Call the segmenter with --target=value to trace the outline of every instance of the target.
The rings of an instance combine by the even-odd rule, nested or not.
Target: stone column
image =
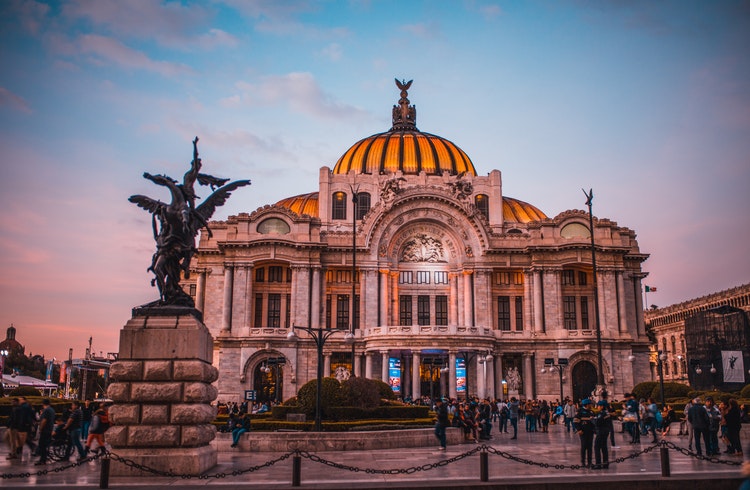
[[[633,274],[634,290],[634,296],[636,308],[635,315],[637,328],[636,332],[639,337],[645,334],[645,328],[643,310],[644,312],[643,297],[641,293],[642,289],[642,281],[643,275],[639,275]]]
[[[494,359],[493,355],[493,359],[486,359],[485,363],[486,375],[486,392],[485,396],[492,398],[497,394],[495,386],[495,382]]]
[[[119,357],[109,370],[112,381],[108,389],[108,396],[116,403],[108,410],[112,425],[107,432],[107,439],[119,456],[156,470],[178,474],[200,475],[217,464],[217,452],[209,443],[214,439],[216,430],[211,423],[216,415],[216,408],[209,404],[217,397],[217,388],[211,384],[218,379],[218,370],[212,365],[213,341],[211,334],[200,319],[200,312],[192,308],[170,307],[136,308],[132,317],[120,332]],[[111,474],[117,476],[154,476],[148,473],[112,460]]]
[[[420,374],[421,358],[421,352],[417,350],[412,350],[412,398],[415,400],[422,397],[421,388]]]
[[[391,317],[391,325],[400,325],[399,302],[398,279],[398,272],[391,272],[388,277],[389,289],[389,297],[391,305],[390,311]]]
[[[327,352],[324,356],[323,377],[327,377],[331,376],[331,354]]]
[[[476,379],[477,383],[477,394],[480,399],[486,397],[486,388],[485,367],[484,362],[482,362],[481,354],[476,354],[475,357]]]
[[[205,270],[198,273],[196,289],[196,308],[203,313],[205,305],[205,288],[207,272]]]
[[[411,374],[410,376],[411,358],[407,355],[402,355],[402,397],[406,397],[407,395],[412,393],[411,384]]]
[[[358,377],[362,377],[361,355],[355,352],[353,370],[354,368],[354,375]]]
[[[240,336],[249,336],[251,327],[253,320],[253,313],[255,306],[253,288],[253,270],[254,265],[251,263],[246,266],[246,292],[244,297],[242,300],[245,306],[244,323],[240,330]],[[287,308],[291,307],[287,304]]]
[[[503,384],[502,382],[505,378],[503,371],[503,364],[501,355],[495,355],[493,360],[495,376],[495,392],[499,398],[500,397],[505,398],[505,394],[503,390]]]
[[[523,359],[524,365],[523,376],[524,394],[527,399],[534,397],[534,388],[533,379],[534,375],[532,359],[532,353],[523,353]]]
[[[449,325],[454,328],[458,325],[459,321],[458,308],[457,274],[449,273],[450,290],[448,302],[449,314]]]
[[[381,371],[381,380],[386,383],[389,383],[389,352],[389,350],[381,351],[382,362]]]
[[[321,293],[322,287],[321,278],[321,268],[313,266],[312,269],[312,290],[311,294],[312,298],[311,303],[311,327],[315,329],[319,328],[321,319]]]
[[[618,333],[622,334],[627,332],[627,311],[626,306],[623,273],[621,270],[616,273],[617,294],[618,314]]]
[[[380,276],[380,314],[379,325],[384,326],[389,325],[388,314],[389,309],[388,306],[388,297],[389,275],[389,271],[385,270],[379,270]]]
[[[372,353],[370,352],[366,352],[365,355],[365,378],[369,379],[373,379],[372,372]]]
[[[231,330],[232,308],[234,274],[234,267],[230,265],[225,265],[224,277],[223,306],[222,325],[220,335],[229,335]]]
[[[448,390],[450,398],[455,399],[457,398],[457,383],[456,360],[456,351],[449,351],[448,355],[449,371],[449,388]]]
[[[463,278],[463,289],[464,311],[464,324],[467,326],[473,326],[472,317],[473,306],[472,301],[472,292],[471,277],[472,271],[465,271]]]
[[[533,332],[542,332],[544,329],[544,321],[543,317],[544,313],[544,307],[542,291],[543,277],[543,272],[540,270],[534,272],[533,276],[534,280],[533,291],[533,301],[534,321]]]
[[[234,266],[234,271],[231,306],[232,310],[231,317],[231,324],[230,331],[236,336],[240,334],[242,328],[246,325],[245,320],[247,316],[246,308],[248,295],[247,292],[247,287],[249,272],[247,266],[243,264]]]

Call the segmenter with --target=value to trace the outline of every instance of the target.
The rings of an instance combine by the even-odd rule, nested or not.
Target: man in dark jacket
[[[696,449],[696,453],[702,457],[702,453],[700,439],[703,438],[707,453],[710,449],[709,437],[710,422],[709,415],[701,401],[700,398],[695,398],[692,405],[687,414],[688,422],[692,425]]]
[[[592,464],[592,455],[594,432],[593,418],[594,414],[591,410],[591,400],[587,398],[582,400],[581,407],[578,411],[573,421],[575,429],[580,437],[581,445],[581,465],[589,468]]]
[[[435,434],[439,441],[440,445],[439,450],[446,450],[446,429],[450,424],[447,407],[442,399],[438,399],[436,403],[437,420],[435,426]]]

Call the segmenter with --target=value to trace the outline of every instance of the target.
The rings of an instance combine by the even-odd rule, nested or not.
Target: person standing
[[[52,431],[54,427],[56,418],[55,410],[51,407],[50,400],[46,398],[42,400],[43,409],[40,415],[38,428],[39,434],[38,452],[41,458],[34,465],[45,465],[47,461],[48,450],[52,437]]]
[[[92,421],[93,413],[93,408],[91,405],[92,401],[90,399],[86,399],[83,406],[81,408],[82,417],[81,424],[81,440],[86,441],[88,437],[89,427]]]
[[[568,398],[563,409],[564,422],[568,433],[570,433],[573,427],[572,423],[577,411],[576,407],[572,399]]]
[[[507,433],[508,431],[507,424],[509,416],[509,413],[507,400],[500,400],[497,405],[500,418],[499,427],[499,432]]]
[[[7,430],[6,434],[9,446],[9,452],[5,459],[15,459],[19,457],[18,444],[18,431],[20,427],[21,409],[18,398],[14,397],[11,401],[11,412],[7,424]],[[22,449],[23,445],[19,447]]]
[[[446,406],[442,399],[438,399],[436,403],[437,420],[435,426],[435,433],[440,445],[439,450],[446,450],[446,429],[450,423],[448,415],[448,411]]]
[[[683,411],[684,415],[685,430],[684,432],[688,437],[688,441],[689,445],[688,450],[692,452],[693,438],[694,438],[693,431],[693,427],[688,419],[688,415],[689,411],[692,406],[692,400],[690,400],[685,406]]]
[[[741,412],[737,401],[734,398],[730,398],[728,404],[729,407],[725,419],[727,431],[727,436],[730,445],[727,452],[736,456],[743,456],[743,453],[740,440],[741,420]]]
[[[715,406],[713,398],[710,396],[705,399],[705,408],[709,417],[709,444],[706,452],[707,456],[717,455],[720,454],[718,442],[718,432],[722,418],[722,415],[719,409]]]
[[[592,463],[592,455],[594,432],[593,418],[594,414],[591,410],[591,400],[587,398],[582,400],[581,407],[578,411],[573,421],[575,429],[580,438],[581,446],[581,465],[585,467],[591,467]]]
[[[710,422],[708,414],[704,406],[701,402],[700,398],[695,398],[688,412],[688,420],[693,429],[695,448],[697,455],[702,456],[702,453],[700,439],[703,438],[706,449],[708,450],[709,446],[709,430]]]
[[[79,401],[73,401],[71,404],[71,409],[70,414],[63,428],[64,430],[68,431],[69,442],[66,450],[65,459],[66,461],[71,455],[72,450],[75,445],[80,460],[86,457],[85,451],[81,442],[81,431],[82,413]]]
[[[518,426],[519,408],[519,403],[515,397],[511,397],[511,401],[508,405],[509,415],[509,419],[511,424],[513,428],[513,437],[510,439],[517,439]]]
[[[599,410],[596,414],[593,421],[594,425],[595,433],[594,447],[596,464],[591,468],[595,469],[609,469],[607,440],[611,432],[611,418],[609,410],[609,406],[606,400],[598,400],[597,405]]]

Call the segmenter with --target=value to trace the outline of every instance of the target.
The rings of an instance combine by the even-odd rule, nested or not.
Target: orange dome
[[[544,213],[534,206],[523,201],[507,197],[503,197],[503,217],[505,222],[512,222],[525,223],[548,218]],[[319,217],[319,208],[318,204],[319,192],[314,192],[291,197],[278,201],[275,205],[284,207],[300,215],[305,214],[315,217]]]
[[[387,132],[376,134],[359,141],[343,154],[334,167],[333,174],[345,174],[352,170],[358,173],[375,174],[401,172],[405,174],[418,174],[422,171],[434,175],[441,175],[446,171],[453,175],[464,173],[476,175],[476,170],[466,153],[453,143],[441,137],[419,131],[416,126],[416,107],[410,106],[407,91],[412,82],[401,82],[396,79],[396,85],[402,90],[399,105],[393,107],[393,127]]]

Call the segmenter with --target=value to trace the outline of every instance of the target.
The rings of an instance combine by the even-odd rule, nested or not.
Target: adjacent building
[[[352,144],[332,167],[322,166],[316,189],[210,225],[214,236],[202,234],[190,278],[184,282],[215,339],[214,363],[219,368],[219,400],[239,400],[253,393],[259,399],[288,399],[306,382],[316,378],[317,346],[306,332],[298,330],[299,342],[286,340],[293,325],[332,333],[323,346],[324,376],[363,376],[385,380],[404,398],[439,395],[462,398],[467,395],[560,398],[560,375],[545,368],[545,362],[567,361],[562,380],[563,396],[586,397],[597,388],[599,359],[595,315],[598,305],[603,378],[607,391],[617,398],[649,375],[649,341],[646,335],[641,296],[642,265],[649,255],[640,252],[634,231],[605,218],[593,218],[598,281],[594,285],[589,214],[572,209],[551,217],[530,203],[504,195],[500,170],[479,176],[469,155],[450,140],[417,129],[416,110],[407,97],[409,84],[398,83],[402,96],[392,110],[393,127]],[[353,346],[344,341],[347,331],[354,334]]]

